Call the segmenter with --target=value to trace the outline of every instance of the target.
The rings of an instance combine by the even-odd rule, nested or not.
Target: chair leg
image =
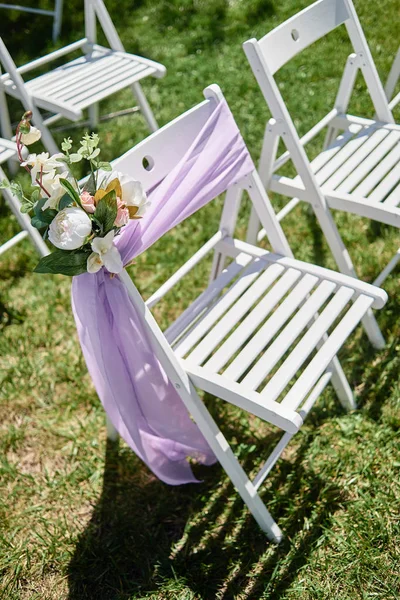
[[[107,439],[113,442],[117,441],[117,440],[119,436],[118,432],[108,417],[107,415],[106,417],[106,423]]]
[[[142,113],[148,125],[151,132],[158,131],[159,127],[149,104],[140,84],[135,82],[131,87],[133,93],[137,100]]]
[[[6,97],[4,92],[0,89],[0,128],[1,134],[5,139],[11,140],[13,136],[12,128],[9,113]],[[7,163],[11,173],[14,175],[18,170],[18,163],[14,160],[10,159]]]
[[[89,116],[90,127],[94,130],[97,129],[99,122],[99,104],[97,103],[88,108]]]
[[[229,444],[198,395],[193,386],[190,395],[190,411],[200,430],[204,436],[218,460],[256,521],[272,542],[279,543],[283,538],[283,533],[271,515],[258,494],[256,488],[248,477],[235,456]]]
[[[27,215],[20,212],[20,204],[18,199],[6,189],[4,189],[3,193],[7,203],[22,229],[28,232],[30,238],[36,249],[41,257],[47,256],[50,252],[46,244],[42,238],[38,230],[32,226],[29,218]],[[0,167],[0,179],[5,179],[5,174]]]
[[[331,365],[332,369],[332,373],[331,382],[334,388],[338,398],[340,402],[345,410],[353,410],[357,408],[353,392],[349,384],[346,376],[343,370],[337,357],[335,357],[332,361]]]

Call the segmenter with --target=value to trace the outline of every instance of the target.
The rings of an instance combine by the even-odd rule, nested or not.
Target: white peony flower
[[[91,232],[92,228],[92,223],[86,212],[79,207],[67,207],[58,213],[51,223],[49,229],[49,239],[54,246],[63,250],[72,250],[80,248],[84,244],[87,237]]]
[[[30,129],[28,133],[22,133],[21,136],[21,140],[23,144],[27,146],[32,144],[38,141],[41,137],[41,131],[35,127],[30,125]]]
[[[109,175],[103,171],[99,171],[99,182],[107,176],[106,185],[110,184],[114,179],[118,179],[121,185],[122,195],[122,203],[127,207],[133,207],[129,210],[130,214],[130,217],[142,217],[145,213],[150,204],[147,199],[147,196],[140,181],[138,181],[129,176],[118,171],[114,171]]]
[[[87,271],[90,273],[97,273],[104,265],[110,273],[118,273],[122,271],[123,265],[121,257],[117,247],[113,245],[114,236],[114,232],[112,229],[104,238],[98,237],[94,238],[91,244],[93,252],[89,257],[87,263]]]
[[[27,165],[31,167],[31,172],[32,182],[34,184],[40,173],[44,174],[53,171],[53,170],[62,166],[62,164],[57,160],[65,155],[60,153],[49,157],[49,153],[44,152],[39,154],[30,154],[27,159],[27,160],[20,164],[23,166]]]
[[[42,185],[51,195],[46,201],[41,210],[46,210],[47,208],[56,209],[58,208],[58,204],[61,197],[65,194],[65,190],[60,183],[60,178],[64,179],[68,178],[68,171],[60,174],[56,174],[54,170],[50,172],[43,175],[42,180]]]

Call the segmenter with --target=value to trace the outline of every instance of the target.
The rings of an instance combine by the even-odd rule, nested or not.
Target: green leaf
[[[81,204],[79,195],[75,188],[72,185],[67,179],[60,178],[60,183],[72,199],[75,202],[80,206]]]
[[[97,221],[101,224],[103,229],[103,233],[106,234],[114,227],[114,223],[117,215],[117,205],[116,194],[114,190],[112,190],[102,197],[98,202],[94,215]]]
[[[72,251],[66,251],[57,249],[49,255],[42,258],[33,271],[37,273],[46,273],[61,274],[69,276],[78,275],[87,272],[87,260],[91,253],[91,251],[82,251],[78,252]]]
[[[34,215],[31,220],[32,226],[38,229],[41,229],[48,226],[52,221],[57,214],[57,211],[53,209],[47,209],[43,212],[42,208],[46,201],[46,198],[41,198],[34,207]]]
[[[68,152],[72,147],[72,139],[70,138],[64,138],[64,139],[61,145],[63,152]]]
[[[71,197],[70,197],[68,193],[67,193],[60,199],[59,204],[59,211],[60,211],[69,206],[73,203],[73,201]]]
[[[98,168],[101,169],[103,169],[105,171],[112,171],[112,165],[108,162],[100,161],[98,164]]]
[[[86,182],[84,186],[84,190],[86,191],[93,196],[95,196],[94,195],[96,191],[96,186],[95,177],[93,173],[91,173]]]
[[[83,158],[81,154],[77,153],[72,153],[74,154],[70,154],[69,157],[71,163],[75,163],[80,162]]]

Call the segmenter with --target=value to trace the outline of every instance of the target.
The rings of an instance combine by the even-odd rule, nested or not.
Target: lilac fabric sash
[[[110,278],[108,272],[103,269],[95,274],[85,274],[72,278],[72,304],[79,337],[85,359],[99,397],[111,421],[123,439],[160,479],[172,485],[196,481],[186,457],[193,457],[205,464],[212,464],[216,459],[196,424],[191,420],[185,407],[154,353],[145,328],[123,285],[118,277]],[[157,187],[149,193],[151,206],[141,221],[130,221],[116,241],[124,263],[128,263],[148,248],[167,232],[224,191],[233,183],[255,168],[227,104],[221,101],[216,107],[185,156]]]

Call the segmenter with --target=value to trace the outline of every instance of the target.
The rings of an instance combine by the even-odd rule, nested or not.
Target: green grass
[[[92,386],[79,348],[70,308],[70,282],[67,278],[31,274],[37,257],[26,240],[0,259],[0,597],[9,600],[77,600],[178,599],[397,600],[400,596],[399,382],[400,314],[397,271],[385,283],[391,300],[377,316],[388,343],[382,352],[373,351],[360,327],[340,354],[343,366],[357,395],[359,411],[346,415],[328,388],[301,432],[296,436],[264,486],[262,496],[287,536],[279,549],[268,542],[246,510],[219,466],[195,469],[203,483],[172,488],[160,483],[123,443],[118,449],[106,443],[103,411]],[[214,82],[221,84],[255,160],[259,155],[266,109],[240,45],[251,36],[260,36],[309,3],[305,0],[197,0],[137,0],[107,0],[127,49],[163,62],[169,71],[165,80],[148,81],[143,85],[161,125],[201,100],[203,87]],[[279,76],[281,87],[302,133],[331,108],[349,48],[344,31],[338,30],[295,59]],[[216,230],[220,212],[215,202],[161,241],[136,262],[132,275],[146,298]],[[361,277],[370,282],[398,247],[398,231],[343,214],[335,217]],[[277,430],[219,401],[207,397],[207,403],[245,466],[254,472],[277,441]],[[385,78],[398,45],[397,0],[357,0],[356,5],[380,74]],[[21,63],[51,48],[48,19],[2,12],[0,31]],[[335,266],[313,216],[301,205],[283,223],[297,257],[331,267]],[[147,135],[141,116],[128,116],[100,125],[105,160],[114,158]],[[192,276],[184,289],[173,294],[156,314],[164,326],[201,288],[207,275],[207,264]],[[71,0],[66,3],[62,45],[82,35],[82,1]],[[0,240],[19,230],[5,206],[0,206]],[[132,101],[129,92],[123,92],[102,105],[102,113],[126,108]],[[361,79],[352,103],[354,112],[372,114]],[[240,216],[239,231],[243,233],[248,215],[245,207]],[[83,131],[71,130],[71,136],[77,140]],[[18,118],[18,107],[13,105],[13,118]],[[277,208],[283,200],[274,197]]]

